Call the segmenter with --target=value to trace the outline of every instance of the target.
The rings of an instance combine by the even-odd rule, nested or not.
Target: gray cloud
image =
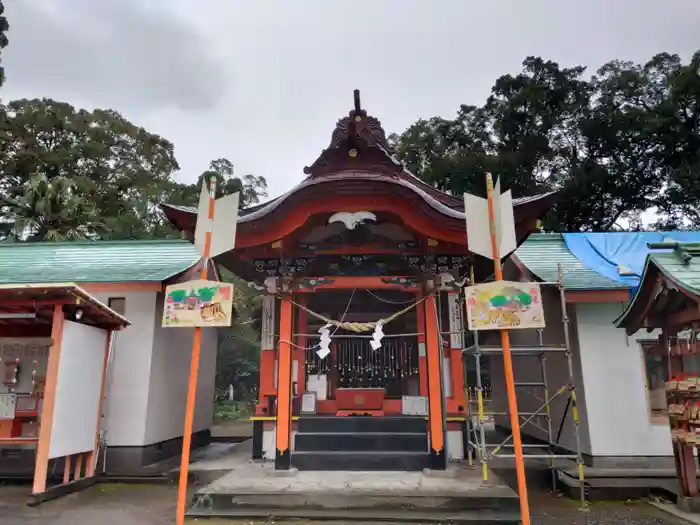
[[[14,90],[51,96],[55,93],[99,103],[105,101],[116,108],[152,110],[171,108],[192,111],[211,109],[220,101],[225,91],[225,75],[220,63],[210,57],[205,39],[160,3],[137,0],[10,0],[5,2],[11,26],[10,35],[12,46],[7,48],[5,65],[12,78],[8,81]]]
[[[303,179],[302,168],[313,161],[328,141],[336,120],[351,109],[353,88],[361,88],[364,107],[383,122],[386,132],[400,131],[419,117],[453,116],[460,104],[482,104],[498,75],[518,72],[523,58],[533,54],[568,65],[586,65],[590,73],[612,58],[643,62],[662,50],[688,57],[699,48],[700,4],[697,0],[574,1],[550,0],[356,0],[352,2],[316,0],[5,0],[11,28],[10,46],[2,53],[8,79],[2,97],[53,96],[78,105],[110,107],[174,142],[184,179],[193,180],[213,158],[228,156],[239,172],[266,176],[273,197]]]

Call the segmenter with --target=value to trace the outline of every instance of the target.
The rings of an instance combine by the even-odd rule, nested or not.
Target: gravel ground
[[[172,486],[113,485],[99,485],[82,492],[33,508],[25,507],[24,502],[30,488],[26,486],[0,486],[0,525],[173,525],[176,497],[176,488]],[[534,524],[541,525],[585,524],[590,525],[618,525],[627,524],[650,525],[681,525],[685,523],[641,502],[621,503],[613,502],[592,504],[588,512],[583,513],[578,510],[576,502],[563,498],[558,498],[542,491],[531,491],[531,506]],[[254,525],[254,521],[234,522],[217,520],[201,522],[206,525]],[[326,523],[323,525],[345,525]]]
[[[533,520],[533,524],[542,525],[568,524],[605,525],[635,524],[640,525],[688,525],[684,520],[680,520],[641,501],[623,502],[598,502],[590,504],[588,512],[580,512],[578,502],[562,497],[557,498],[546,492],[536,492],[530,491],[530,503]]]

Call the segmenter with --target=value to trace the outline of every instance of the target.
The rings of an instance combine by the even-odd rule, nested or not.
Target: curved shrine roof
[[[416,215],[425,221],[432,221],[433,227],[446,231],[444,238],[466,244],[464,204],[462,198],[439,191],[408,171],[390,152],[385,133],[379,120],[369,115],[360,106],[358,90],[354,92],[355,106],[348,116],[338,121],[328,146],[312,164],[304,169],[307,177],[288,192],[268,202],[240,211],[238,235],[254,234],[260,237],[260,244],[280,238],[285,231],[272,226],[286,220],[292,213],[301,209],[309,209],[309,214],[337,211],[333,206],[355,207],[355,211],[363,210],[372,211],[392,208],[403,216]],[[556,193],[552,192],[513,200],[516,225],[540,218],[553,203]],[[163,203],[162,208],[167,218],[181,231],[194,232],[197,208]],[[268,235],[260,235],[265,231],[278,238],[270,239]],[[252,238],[245,245],[252,246]]]

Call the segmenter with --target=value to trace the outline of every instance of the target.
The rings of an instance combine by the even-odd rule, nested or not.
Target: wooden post
[[[70,478],[72,465],[72,460],[73,456],[69,455],[64,457],[64,469],[63,478],[62,482],[64,485],[69,483],[70,482]]]
[[[445,470],[447,466],[445,442],[444,400],[442,386],[442,362],[440,338],[438,325],[436,299],[434,293],[431,293],[424,302],[428,389],[430,453],[429,465],[431,470]]]
[[[512,429],[512,435],[515,459],[517,483],[520,503],[522,525],[530,525],[529,503],[526,482],[520,426],[514,380],[512,359],[509,334],[508,330],[500,330],[502,347],[509,416]],[[490,232],[495,281],[503,280],[497,235],[494,204],[494,190],[492,178],[490,172],[487,176],[487,197]]]
[[[82,478],[82,476],[83,454],[78,454],[75,459],[76,459],[74,469],[74,475],[73,479],[77,481],[78,480]]]
[[[195,327],[193,341],[189,377],[182,450],[180,467],[176,521],[176,525],[184,525],[189,465],[194,413],[201,346],[201,334],[203,330],[199,327]],[[208,225],[205,237],[204,253],[199,277],[204,280],[208,278],[209,257],[211,248],[212,228],[214,215],[216,188],[216,179],[212,176],[209,181],[209,194]]]
[[[278,360],[276,431],[276,445],[275,470],[287,470],[291,468],[291,377],[292,355],[291,350],[292,328],[292,303],[290,298],[286,297],[281,300],[280,315],[280,334]]]
[[[33,486],[32,493],[37,494],[45,492],[47,478],[51,436],[55,409],[55,399],[63,330],[64,319],[63,304],[56,304],[54,308],[51,334],[52,342],[49,353],[44,390],[44,398],[39,430]]]
[[[110,350],[112,342],[113,331],[107,329],[106,334],[106,340],[100,392],[100,396],[98,404],[97,421],[96,427],[95,444],[93,452],[89,453],[86,462],[86,469],[85,474],[87,478],[95,475],[99,453],[100,437],[105,393]]]

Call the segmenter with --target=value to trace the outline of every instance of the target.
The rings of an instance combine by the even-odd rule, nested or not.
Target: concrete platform
[[[242,456],[242,449],[217,461],[195,463],[190,467],[195,477],[221,471],[214,469],[216,463],[225,464],[229,471],[194,494],[188,517],[239,519],[265,517],[271,519],[338,519],[362,522],[391,520],[396,522],[515,523],[519,522],[519,501],[515,492],[493,473],[488,483],[483,482],[480,468],[470,469],[455,464],[444,472],[326,471],[275,471],[271,462],[254,462]]]

